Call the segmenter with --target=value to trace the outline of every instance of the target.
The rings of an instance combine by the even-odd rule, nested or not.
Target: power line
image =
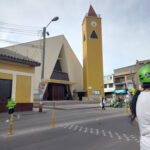
[[[27,28],[39,30],[43,30],[42,29],[41,27],[29,26],[20,25],[9,23],[4,22],[0,21],[1,26],[2,25],[9,26],[13,26],[19,28]]]
[[[22,46],[30,47],[35,48],[42,49],[42,46],[41,45],[39,46],[31,44],[26,43],[22,43],[14,41],[7,40],[1,39],[0,40],[0,41],[10,43],[16,44],[20,44]]]
[[[26,35],[30,36],[28,35],[33,36],[39,36],[40,34],[40,32],[36,34],[23,32],[16,31],[12,31],[0,29],[0,32],[4,32],[18,34]]]
[[[0,27],[0,31],[3,32],[9,32],[7,33],[11,32],[10,33],[22,34],[27,35],[31,35],[36,36],[40,34],[40,32],[41,32],[43,31],[39,31],[35,32],[22,30],[10,28],[6,28]]]
[[[4,22],[0,21],[0,32],[4,32],[16,34],[21,34],[23,36],[38,36],[38,39],[42,34],[43,29],[38,27],[28,26],[18,25]],[[37,59],[37,53],[40,53],[41,54],[42,47],[41,42],[41,40],[39,40],[39,44],[37,45],[26,43],[22,43],[14,41],[7,40],[1,39],[0,40],[0,41],[9,43],[18,44],[21,46],[30,47],[35,49],[32,50],[27,48],[26,49],[27,57],[31,57],[32,55],[32,58]],[[16,50],[14,51],[16,52],[19,50],[15,49],[15,46],[12,46],[12,49]],[[29,55],[28,52],[30,50],[32,51],[32,54]]]
[[[0,41],[4,42],[11,43],[19,44],[19,46],[23,46],[28,47],[24,50],[26,51],[25,52],[27,53],[22,55],[29,57],[27,58],[31,58],[38,61],[39,61],[39,59],[37,60],[37,55],[38,57],[40,53],[41,56],[41,48],[42,50],[41,40],[39,40],[39,45],[35,45],[27,43],[20,43],[15,41],[11,41],[2,39],[0,39]],[[15,49],[18,48],[14,46],[16,45],[12,45],[11,47],[11,51],[12,49],[15,53],[22,54],[19,49]],[[35,48],[32,50],[33,49],[28,49],[29,46],[31,48]],[[30,54],[29,52],[30,50]],[[9,50],[9,47],[8,48]]]
[[[17,34],[29,35],[34,36],[42,35],[42,28],[27,26],[18,25],[7,23],[5,23],[0,21],[0,32],[14,33]]]
[[[0,29],[8,30],[12,30],[16,31],[23,32],[36,33],[42,30],[35,31],[23,29],[20,29],[8,27],[4,27],[0,26]]]

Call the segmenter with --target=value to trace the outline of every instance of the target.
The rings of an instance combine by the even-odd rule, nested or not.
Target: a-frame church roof
[[[64,72],[68,73],[69,81],[77,83],[77,86],[80,84],[80,87],[82,87],[83,77],[83,72],[82,67],[79,61],[68,42],[64,35],[59,35],[61,36],[50,37],[52,38],[46,38],[45,58],[44,74],[44,78],[45,80],[49,80],[52,74],[56,63],[58,59],[60,60],[62,67],[63,72]],[[42,63],[42,52],[42,48],[43,40],[36,40],[38,41],[33,41],[16,45],[7,47],[7,49],[14,51],[20,54],[28,57],[34,60]],[[35,68],[35,80],[40,81],[41,79],[41,70],[42,64],[41,65],[41,66]],[[36,89],[38,87],[38,83],[34,83],[37,85],[34,85]],[[79,88],[77,87],[78,90]]]

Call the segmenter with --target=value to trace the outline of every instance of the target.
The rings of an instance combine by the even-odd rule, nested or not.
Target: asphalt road
[[[56,112],[55,124],[55,128],[51,128],[50,125],[44,126],[45,123],[46,125],[49,121],[46,122],[45,120],[51,112],[47,112],[42,114],[36,114],[28,116],[24,116],[23,120],[16,121],[16,126],[15,128],[19,127],[19,130],[15,130],[13,136],[0,136],[0,150],[43,150],[61,150],[59,149],[66,150],[123,150],[130,149],[135,150],[139,150],[139,136],[138,127],[136,123],[131,123],[128,116],[123,114],[123,111],[120,109],[109,109],[103,112],[97,109],[83,109],[85,110],[80,110],[60,111]],[[33,121],[31,125],[31,118],[34,117]],[[34,128],[34,123],[37,124]],[[25,126],[28,125],[28,128]],[[21,128],[22,123],[22,130]]]

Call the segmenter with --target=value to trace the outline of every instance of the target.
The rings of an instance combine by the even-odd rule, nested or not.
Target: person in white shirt
[[[106,101],[104,96],[102,99],[102,110],[105,110],[105,105]]]
[[[143,90],[141,91],[137,91],[133,97],[130,107],[132,120],[137,120],[139,126],[140,134],[140,149],[143,150],[150,150],[150,64],[147,64],[140,69],[138,73],[140,82],[142,83],[142,86]]]

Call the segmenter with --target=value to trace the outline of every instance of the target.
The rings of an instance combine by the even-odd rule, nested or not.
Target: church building
[[[42,78],[42,69],[43,47],[43,39],[38,40],[20,44],[6,47],[5,48],[13,53],[13,55],[24,56],[26,62],[33,60],[37,63],[33,66],[34,72],[34,76],[32,76],[32,84],[27,85],[29,86],[22,87],[21,91],[25,91],[24,87],[25,88],[30,89],[32,85],[32,93],[28,93],[32,98],[32,95],[42,91],[43,93],[43,100],[69,100],[74,99],[73,97],[75,92],[78,93],[78,97],[82,98],[82,96],[87,97],[91,95],[104,95],[103,70],[102,42],[101,19],[100,15],[96,14],[92,6],[90,6],[89,10],[84,19],[82,25],[83,47],[83,68],[79,61],[65,37],[64,35],[57,36],[49,38],[46,38],[45,50],[44,69],[43,74],[44,78]],[[21,76],[17,78],[17,82],[21,84],[26,81]],[[21,96],[16,100],[19,102],[25,102]],[[1,71],[2,69],[0,67],[0,74],[6,73]],[[25,73],[24,76],[29,76],[29,73]],[[22,85],[18,86],[18,88]]]
[[[66,38],[62,35],[53,37],[49,38],[46,38],[45,55],[44,75],[44,79],[41,78],[42,66],[36,67],[35,70],[34,83],[33,85],[34,89],[34,93],[36,93],[41,89],[41,85],[44,85],[43,90],[43,100],[66,100],[73,99],[73,92],[78,90],[82,90],[83,88],[83,72],[82,67],[79,61],[73,51]],[[36,61],[42,63],[42,57],[43,53],[42,48],[42,44],[43,40],[36,40],[38,41],[34,41],[17,45],[6,47],[10,50],[18,53]]]

